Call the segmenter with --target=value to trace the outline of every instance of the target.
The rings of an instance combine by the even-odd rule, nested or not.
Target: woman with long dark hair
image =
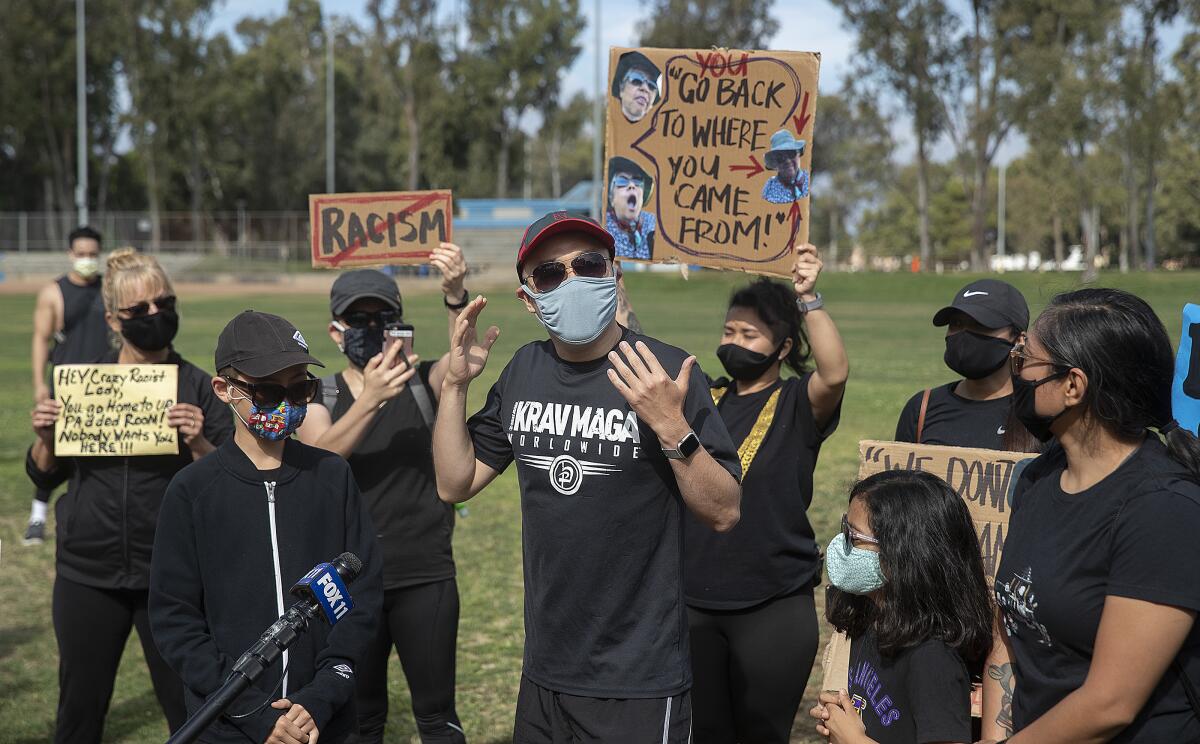
[[[740,456],[743,473],[740,523],[727,533],[717,533],[689,515],[685,521],[685,593],[689,614],[693,672],[694,742],[787,742],[816,652],[818,632],[813,590],[820,577],[820,553],[806,513],[813,496],[813,473],[822,443],[836,428],[849,365],[839,333],[815,288],[822,264],[815,248],[808,244],[797,251],[792,287],[766,279],[758,280],[732,294],[717,355],[731,379],[716,380],[711,391]],[[783,378],[784,365],[795,375]]]
[[[1147,302],[1116,289],[1083,289],[1056,296],[1014,349],[1012,359],[1015,410],[1034,436],[1054,444],[1023,472],[1013,500],[1010,526],[994,587],[998,606],[994,642],[985,677],[984,736],[1018,742],[1200,742],[1200,696],[1200,640],[1193,621],[1200,606],[1200,539],[1200,444],[1173,420],[1170,406],[1174,359],[1166,330]]]
[[[979,662],[990,645],[991,606],[975,532],[966,504],[941,478],[918,471],[886,471],[864,479],[852,488],[848,512],[842,517],[842,530],[830,543],[825,556],[831,585],[827,593],[826,616],[835,629],[846,633],[851,641],[849,676],[845,690],[823,693],[810,714],[817,720],[817,732],[835,744],[938,742],[971,742],[969,665]]]
[[[231,434],[231,414],[212,392],[210,375],[182,358],[171,346],[179,326],[175,291],[165,271],[154,258],[126,247],[109,254],[102,289],[108,326],[120,339],[120,346],[92,362],[135,365],[166,364],[178,366],[176,402],[167,412],[167,422],[179,432],[177,454],[59,458],[54,451],[54,427],[62,408],[53,398],[38,403],[31,416],[38,439],[27,455],[26,470],[35,485],[54,484],[71,474],[69,489],[56,505],[57,549],[52,613],[59,654],[59,695],[55,742],[100,742],[120,660],[131,629],[136,626],[157,699],[173,732],[186,720],[182,683],[162,658],[152,638],[147,610],[150,560],[159,508],[168,483],[181,468],[210,452]]]

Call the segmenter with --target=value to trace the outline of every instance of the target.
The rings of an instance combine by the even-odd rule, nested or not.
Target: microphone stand
[[[167,744],[189,744],[197,739],[254,681],[258,679],[307,628],[309,621],[317,617],[317,608],[308,603],[298,602],[264,632],[258,641],[242,654],[226,680],[167,742]]]

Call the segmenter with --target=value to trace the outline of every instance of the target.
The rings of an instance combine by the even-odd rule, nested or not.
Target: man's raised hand
[[[614,367],[608,371],[609,379],[641,420],[654,430],[661,440],[673,447],[690,429],[683,413],[683,404],[688,392],[690,373],[697,359],[691,356],[684,360],[677,377],[671,378],[645,343],[639,340],[634,347],[623,341],[618,345],[625,358],[613,350],[607,357]]]
[[[442,290],[448,300],[458,303],[463,295],[463,282],[468,270],[468,266],[461,250],[455,243],[441,242],[438,248],[433,249],[430,255],[430,264],[437,268],[442,274]]]
[[[451,336],[448,357],[448,364],[443,384],[464,386],[481,374],[486,364],[491,349],[500,334],[499,328],[495,326],[489,327],[483,340],[479,340],[476,326],[478,318],[487,303],[486,297],[478,296],[463,309],[455,321]]]

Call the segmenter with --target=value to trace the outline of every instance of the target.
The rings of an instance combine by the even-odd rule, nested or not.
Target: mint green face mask
[[[839,590],[856,595],[865,595],[880,589],[886,583],[880,567],[879,553],[852,546],[847,550],[844,534],[839,533],[830,541],[826,553],[826,568],[831,584]]]

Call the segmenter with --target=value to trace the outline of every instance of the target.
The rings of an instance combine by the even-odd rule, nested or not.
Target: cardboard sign
[[[1021,471],[1035,457],[1028,453],[868,440],[860,442],[860,479],[885,470],[917,470],[931,473],[945,480],[965,501],[977,531],[985,575],[990,586],[999,564],[1010,514],[1011,496]]]
[[[54,432],[54,451],[57,456],[104,456],[173,455],[179,452],[177,430],[167,424],[167,412],[176,403],[178,366],[170,364],[137,365],[121,364],[72,364],[53,367],[55,400],[63,407]]]
[[[387,264],[426,264],[431,251],[441,242],[450,240],[452,231],[452,197],[450,191],[425,191],[309,195],[312,261],[314,269]]]
[[[820,58],[818,53],[764,51],[636,49],[611,48],[606,135],[605,225],[617,240],[617,256],[624,260],[693,264],[789,277],[794,246],[807,242],[813,129]]]

